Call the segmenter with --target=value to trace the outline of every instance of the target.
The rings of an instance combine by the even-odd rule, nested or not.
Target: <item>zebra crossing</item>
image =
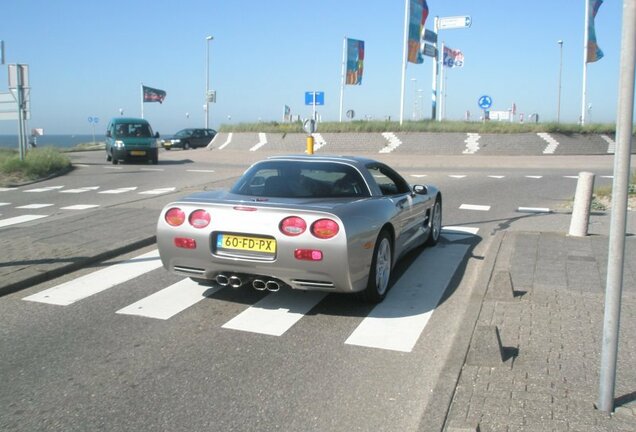
[[[423,250],[405,272],[396,281],[383,303],[376,305],[342,343],[355,346],[404,352],[411,352],[470,246],[465,240],[474,236],[478,230],[471,227],[444,227],[440,246]],[[268,293],[220,326],[224,330],[254,333],[260,335],[281,337],[327,297],[329,293],[284,289],[277,292]],[[125,283],[154,271],[164,271],[156,249],[24,297],[22,301],[48,304],[57,307],[70,306],[111,289],[124,289]],[[166,321],[181,313],[188,313],[188,309],[202,301],[215,301],[213,294],[221,290],[228,290],[233,288],[203,285],[185,278],[121,308],[112,311],[117,316]]]

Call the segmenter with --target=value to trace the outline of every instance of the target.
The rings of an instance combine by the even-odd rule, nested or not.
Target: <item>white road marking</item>
[[[528,207],[518,207],[517,212],[528,213],[551,213],[551,210],[548,208]]]
[[[390,153],[402,144],[402,142],[394,133],[390,132],[385,132],[381,134],[388,142],[385,147],[380,150],[379,153]]]
[[[87,164],[80,164],[74,163],[73,166],[78,167],[80,167],[85,168],[91,166]]]
[[[444,226],[442,229],[442,233],[447,234],[467,234],[476,235],[480,229],[476,227],[454,226]]]
[[[502,175],[501,175],[491,175],[487,176],[490,178],[501,179],[506,177]]]
[[[411,174],[411,177],[417,178],[421,178],[426,177],[428,176],[425,174]]]
[[[609,175],[607,176],[601,176],[601,178],[612,179],[615,177],[613,175]]]
[[[476,133],[467,133],[467,137],[465,141],[466,147],[463,151],[463,154],[474,154],[478,152],[480,148],[479,145],[479,139],[481,138],[480,134]]]
[[[128,260],[88,274],[24,298],[24,300],[66,306],[93,295],[106,290],[162,266],[158,251],[159,250],[155,250]]]
[[[259,138],[259,142],[251,148],[250,147],[250,151],[256,151],[262,147],[263,146],[267,144],[267,140],[266,133],[260,133],[258,134]]]
[[[105,166],[102,168],[106,169],[121,170],[124,168],[120,166]]]
[[[99,207],[99,205],[85,205],[77,204],[79,205],[75,205],[64,207],[62,207],[61,210],[82,210]]]
[[[61,189],[65,187],[63,186],[48,186],[50,187],[45,187],[27,190],[23,191],[26,192],[36,192],[34,193],[46,192]]]
[[[574,176],[568,175],[564,176],[563,177],[563,178],[576,179],[578,179],[578,175]]]
[[[64,190],[60,191],[60,193],[81,193],[95,190],[99,189],[99,186],[96,186],[92,187],[85,187],[81,188]]]
[[[204,293],[208,292],[210,294],[220,289],[219,287],[213,287],[201,285],[191,279],[186,278],[139,301],[117,311],[116,313],[120,314],[140,316],[164,320],[168,319],[204,299]]]
[[[155,195],[167,193],[176,190],[176,187],[169,187],[165,188],[159,188],[142,192],[139,192],[139,194],[142,194]]]
[[[0,188],[0,192],[13,191],[19,189],[17,188],[1,187]]]
[[[462,203],[458,209],[465,210],[488,211],[490,210],[491,206],[483,205],[463,204]]]
[[[309,291],[299,291],[285,289],[270,294],[229,321],[222,326],[224,328],[276,336],[281,336],[326,296],[325,292]]]
[[[535,179],[540,179],[544,176],[536,175],[527,175],[524,177],[528,178]]]
[[[160,168],[141,168],[140,171],[164,171],[164,169]]]
[[[217,149],[221,150],[223,149],[232,141],[233,133],[229,133],[227,138],[224,144],[223,144]]]
[[[414,347],[449,283],[469,247],[467,244],[451,244],[444,248],[430,249],[424,250],[412,265],[413,268],[419,268],[418,272],[406,272],[394,285],[383,302],[376,306],[354,331],[345,342],[346,344],[360,346],[405,352],[411,352]],[[422,280],[421,274],[431,275]]]
[[[615,153],[616,147],[616,142],[606,135],[600,135],[603,140],[607,142],[608,146],[607,151],[607,153]]]
[[[12,225],[31,221],[35,220],[49,216],[50,215],[24,215],[20,216],[14,217],[8,219],[0,220],[0,228]]]
[[[137,189],[137,187],[125,187],[127,188],[122,188],[107,190],[99,192],[101,194],[118,194],[133,191]]]
[[[544,140],[547,144],[543,151],[543,154],[554,154],[555,151],[558,147],[560,143],[555,139],[547,133],[537,133],[538,136]]]
[[[16,208],[21,209],[38,209],[52,206],[55,204],[43,204],[36,203],[32,204],[21,206],[16,207]]]
[[[448,175],[448,177],[459,179],[464,178],[467,176],[465,175]]]
[[[216,171],[212,170],[206,170],[194,169],[190,169],[185,171],[187,171],[187,172],[204,173],[213,173]]]
[[[0,202],[0,206],[6,206],[12,204],[10,203]]]

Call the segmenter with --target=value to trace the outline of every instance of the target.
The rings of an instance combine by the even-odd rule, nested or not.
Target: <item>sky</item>
[[[29,66],[31,117],[28,128],[43,128],[45,134],[92,134],[90,118],[98,117],[97,131],[103,133],[110,118],[121,115],[141,117],[141,83],[168,92],[164,103],[143,103],[144,116],[161,135],[172,134],[182,128],[205,126],[206,71],[209,65],[209,87],[217,93],[217,102],[210,105],[210,127],[243,122],[282,121],[284,105],[290,106],[292,115],[309,118],[313,107],[305,105],[305,91],[324,91],[326,104],[317,108],[322,121],[339,121],[343,37],[365,41],[364,73],[361,86],[344,86],[344,110],[354,110],[354,119],[399,120],[400,113],[405,0],[324,0],[314,1],[292,0],[119,0],[97,1],[59,0],[1,0],[0,40],[5,41],[5,65],[0,66],[0,93],[8,92],[8,64],[21,63]],[[557,120],[560,50],[558,41],[562,39],[561,122],[575,123],[581,114],[585,0],[428,0],[429,14],[425,27],[432,30],[434,17],[471,16],[471,27],[439,31],[439,40],[465,54],[464,68],[446,69],[446,119],[463,120],[468,110],[473,120],[480,116],[479,99],[483,94],[492,97],[492,110],[508,110],[514,102],[519,113],[537,113],[541,121]],[[596,18],[597,41],[605,56],[587,67],[588,122],[614,123],[616,116],[622,19],[622,0],[605,0]],[[426,56],[423,64],[408,64],[406,72],[404,119],[431,117],[432,59]],[[0,134],[17,134],[17,121],[0,121]]]

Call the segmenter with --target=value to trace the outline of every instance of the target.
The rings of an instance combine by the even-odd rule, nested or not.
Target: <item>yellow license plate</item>
[[[217,241],[216,245],[218,249],[226,249],[248,251],[274,254],[276,251],[276,243],[275,239],[267,238],[253,237],[225,234],[219,234],[217,237]]]
[[[147,154],[145,153],[147,152],[143,151],[134,150],[129,153],[133,156],[143,156]]]

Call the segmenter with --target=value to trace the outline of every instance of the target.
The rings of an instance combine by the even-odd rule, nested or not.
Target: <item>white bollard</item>
[[[580,172],[578,178],[569,233],[570,236],[582,237],[587,236],[590,213],[595,175],[589,172]]]

